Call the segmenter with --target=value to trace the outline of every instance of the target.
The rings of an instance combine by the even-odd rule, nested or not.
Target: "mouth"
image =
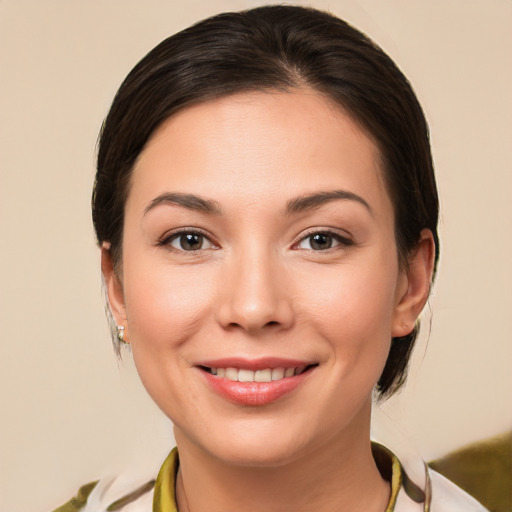
[[[196,366],[209,388],[221,397],[237,405],[250,406],[264,406],[277,401],[283,397],[290,395],[304,384],[319,365],[318,363],[307,363],[303,361],[279,360],[272,360],[268,359],[250,362],[232,359],[200,364]]]
[[[282,367],[268,368],[253,370],[243,368],[229,367],[217,367],[199,366],[200,369],[214,376],[234,382],[249,382],[266,383],[273,382],[299,375],[309,371],[319,364],[314,364],[297,366],[293,367]]]

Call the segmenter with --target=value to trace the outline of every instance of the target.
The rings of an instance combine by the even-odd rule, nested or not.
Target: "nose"
[[[254,335],[270,329],[274,330],[289,329],[294,322],[294,314],[289,290],[284,282],[284,273],[276,257],[250,251],[250,256],[240,255],[234,258],[233,264],[226,266],[225,271],[220,287],[219,300],[217,310],[217,320],[224,329],[240,329]]]

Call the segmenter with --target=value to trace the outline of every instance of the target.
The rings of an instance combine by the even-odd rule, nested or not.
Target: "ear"
[[[115,269],[109,242],[103,242],[101,248],[101,269],[110,310],[113,316],[115,321],[118,326],[125,326],[126,329],[127,320],[122,283]],[[125,329],[125,336],[127,334]]]
[[[423,229],[421,234],[419,243],[417,247],[408,259],[407,268],[403,269],[398,288],[397,302],[392,327],[392,337],[400,337],[408,335],[413,329],[419,316],[428,300],[434,267],[435,253],[435,245],[432,233],[429,229]]]

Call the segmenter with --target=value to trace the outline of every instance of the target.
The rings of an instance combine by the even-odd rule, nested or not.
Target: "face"
[[[177,440],[235,464],[279,465],[333,442],[368,437],[371,394],[383,368],[392,338],[411,330],[415,317],[406,305],[412,287],[408,273],[400,269],[395,242],[393,208],[385,186],[376,146],[341,109],[313,91],[292,92],[239,94],[185,109],[162,125],[141,154],[135,167],[125,210],[122,271],[117,277],[109,270],[108,251],[104,251],[104,268],[111,305],[118,323],[126,326],[125,337],[130,343],[139,375],[152,398],[175,424]]]

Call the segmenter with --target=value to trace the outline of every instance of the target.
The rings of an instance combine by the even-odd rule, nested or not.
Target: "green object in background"
[[[430,467],[452,481],[479,501],[492,512],[512,512],[512,431],[504,434],[471,444],[461,448],[429,463]]]

